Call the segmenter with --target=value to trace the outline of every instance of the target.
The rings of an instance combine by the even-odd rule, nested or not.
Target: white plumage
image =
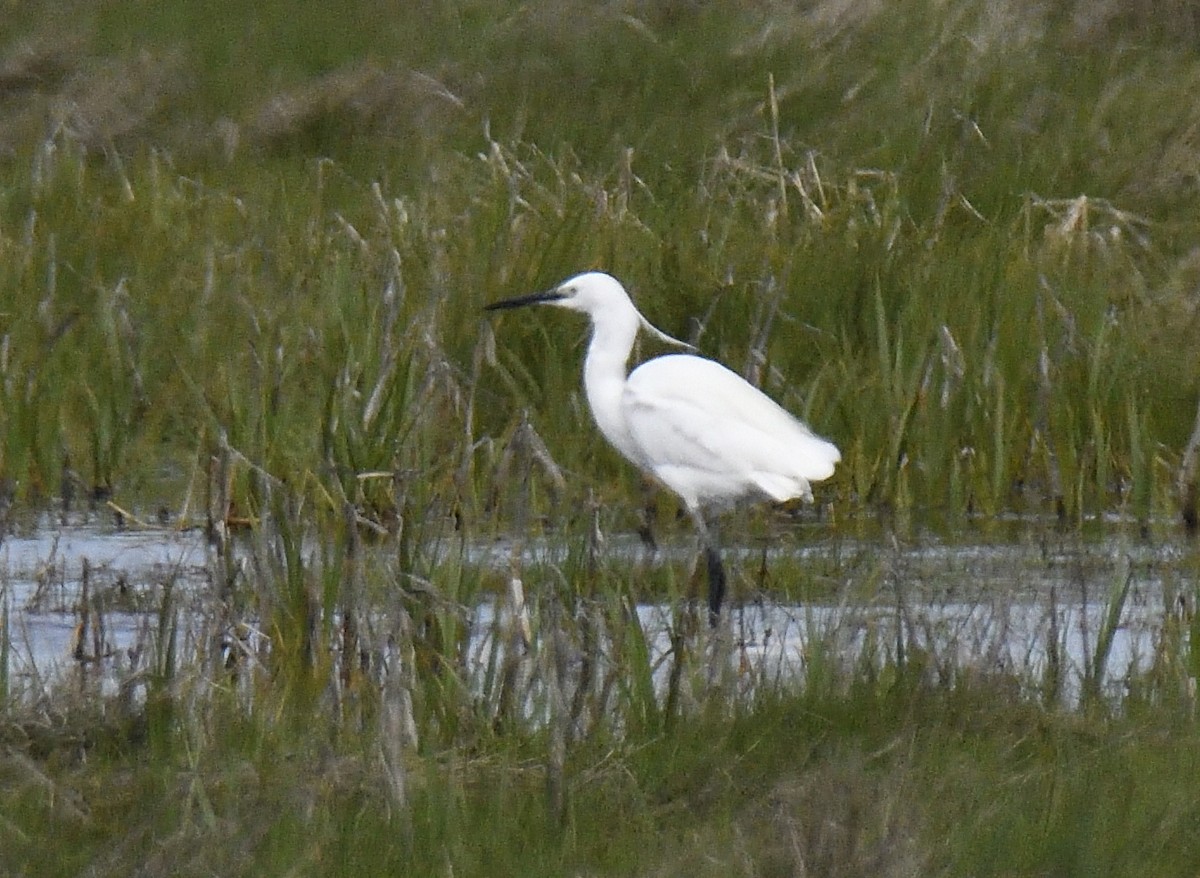
[[[716,624],[724,591],[724,573],[718,550],[705,521],[705,513],[746,500],[812,499],[811,483],[829,478],[840,459],[839,450],[735,373],[715,361],[689,354],[673,354],[652,359],[626,374],[628,360],[640,328],[669,343],[690,347],[655,328],[639,313],[621,284],[614,278],[598,271],[575,276],[550,291],[492,303],[488,311],[531,304],[551,304],[588,314],[594,327],[584,366],[584,387],[593,416],[604,437],[627,459],[678,495],[696,524],[704,545],[708,562],[710,619]]]
[[[810,483],[830,477],[841,455],[832,444],[815,436],[809,429],[757,389],[719,363],[691,355],[668,355],[649,361],[629,375],[621,400],[621,411],[641,458],[634,460],[679,495],[689,508],[720,508],[745,499],[765,499],[780,502],[795,498],[812,499]]]

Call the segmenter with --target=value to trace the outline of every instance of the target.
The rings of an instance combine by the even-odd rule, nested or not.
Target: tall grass
[[[673,873],[988,874],[1194,874],[1195,569],[1188,557],[1165,572],[1076,568],[1046,611],[1047,664],[1023,676],[1002,662],[960,661],[967,630],[945,632],[913,611],[914,570],[899,541],[1031,513],[1056,525],[1040,537],[1048,569],[1084,524],[1113,512],[1152,538],[1187,499],[1200,368],[1194,355],[1197,227],[1195,9],[1112,2],[1063,7],[975,0],[793,4],[343,3],[336,16],[287,4],[11,5],[0,22],[0,506],[58,504],[63,518],[111,508],[207,530],[212,546],[203,584],[166,583],[117,696],[0,676],[0,870],[20,874]],[[742,562],[734,586],[744,596],[802,595],[812,607],[864,604],[852,630],[809,629],[797,680],[757,662],[750,639],[707,638],[687,603],[697,584],[684,562],[630,563],[602,539],[675,526],[669,499],[644,510],[642,482],[598,437],[578,388],[584,327],[556,314],[483,320],[482,303],[545,286],[586,267],[625,279],[650,320],[741,372],[842,447],[843,465],[818,498],[835,559]],[[1141,600],[1162,601],[1149,664],[1120,676],[1113,645]],[[1074,615],[1074,591],[1099,580],[1106,600],[1085,668],[1068,668],[1066,642],[1095,617]],[[0,674],[7,674],[13,641],[8,605],[0,629]],[[638,611],[646,594],[666,596],[665,622]],[[495,540],[512,549],[501,566],[478,557]],[[797,539],[798,527],[776,523],[764,542]],[[105,607],[85,598],[78,611],[102,623]]]
[[[172,501],[198,447],[225,432],[232,447],[280,479],[341,481],[335,495],[375,505],[386,481],[356,478],[391,467],[389,447],[459,460],[453,487],[473,504],[486,494],[479,457],[516,411],[530,409],[543,436],[584,433],[574,398],[577,326],[505,326],[499,345],[507,389],[479,356],[478,305],[495,296],[540,287],[583,267],[604,267],[626,278],[653,319],[742,370],[846,448],[845,476],[830,491],[838,501],[956,516],[1044,508],[1072,520],[1123,504],[1132,487],[1142,517],[1168,510],[1197,381],[1195,362],[1181,355],[1193,316],[1186,281],[1195,228],[1172,166],[1146,159],[1181,147],[1182,108],[1147,118],[1146,108],[1178,105],[1152,83],[1193,81],[1188,55],[1026,7],[961,3],[948,8],[916,4],[897,19],[865,7],[788,12],[745,5],[723,10],[513,8],[483,21],[467,8],[414,11],[430,44],[401,50],[386,30],[325,47],[305,72],[289,53],[319,21],[289,21],[255,63],[275,66],[247,80],[312,91],[276,102],[302,116],[271,134],[271,153],[253,145],[266,89],[235,98],[203,37],[180,48],[173,23],[83,15],[77,37],[98,60],[124,37],[173,48],[185,70],[203,71],[188,128],[168,91],[159,110],[94,143],[76,118],[12,145],[0,218],[4,251],[4,476],[22,498],[58,496],[67,471],[93,491]],[[374,100],[417,101],[400,77],[428,77],[426,99],[458,108],[423,129],[415,152]],[[84,64],[55,78],[13,79],[25,110],[83,79]],[[32,20],[14,26],[9,67],[52,61]],[[223,167],[199,137],[184,148],[179,135],[220,121],[240,131]],[[549,446],[569,472],[591,467],[590,443]],[[384,72],[310,80],[366,56]],[[610,484],[622,470],[603,452],[597,484]],[[169,89],[170,81],[129,73],[130,87]],[[71,93],[75,113],[86,114],[97,95]],[[547,90],[575,86],[575,100],[561,101]],[[1061,46],[1083,60],[1063,69]],[[1147,75],[1151,56],[1172,75]],[[1069,80],[1073,98],[1052,89]]]
[[[709,874],[823,866],[836,874],[1008,873],[1044,869],[1083,875],[1102,861],[1116,874],[1185,874],[1196,854],[1189,766],[1194,767],[1194,658],[1186,617],[1169,604],[1144,671],[1116,670],[1110,662],[1114,633],[1163,570],[1122,557],[1112,564],[1113,589],[1089,663],[1073,680],[1086,688],[1084,710],[1072,709],[1068,695],[1042,706],[1033,701],[1034,667],[1007,666],[968,630],[935,632],[915,603],[925,584],[920,552],[893,558],[882,572],[875,550],[842,562],[851,579],[884,576],[893,592],[832,627],[804,621],[803,687],[754,655],[755,642],[734,643],[730,680],[720,681],[694,634],[679,638],[646,616],[632,618],[605,599],[570,594],[589,560],[588,533],[582,527],[524,566],[530,628],[508,676],[484,674],[479,650],[515,648],[502,597],[491,620],[471,625],[472,608],[438,600],[462,573],[450,562],[417,589],[392,551],[357,541],[358,528],[306,530],[305,513],[278,502],[245,551],[234,623],[206,601],[181,614],[179,583],[163,583],[155,630],[147,634],[141,666],[113,661],[121,694],[109,699],[47,684],[34,701],[10,704],[0,729],[5,800],[0,810],[0,866],[17,873],[193,872],[343,874],[376,871],[559,874],[564,870]],[[430,601],[461,623],[455,647],[436,651],[420,609]],[[619,579],[653,574],[601,560],[595,572],[603,596],[621,590]],[[202,651],[221,638],[226,652],[207,662]],[[321,607],[324,586],[340,581],[332,606]],[[1004,599],[992,597],[984,609],[1004,620]],[[64,854],[43,844],[48,833],[68,844]]]
[[[106,272],[94,239],[76,236],[85,220],[73,195],[27,208],[24,282],[38,291],[37,319],[22,319],[9,326],[5,472],[28,499],[59,491],[65,460],[97,494],[158,475],[146,456],[178,478],[203,435],[213,447],[220,435],[255,465],[297,484],[313,479],[356,503],[387,483],[372,475],[440,458],[448,488],[473,502],[484,495],[478,459],[516,411],[536,410],[545,435],[585,435],[587,422],[576,402],[579,326],[550,322],[505,329],[498,345],[472,311],[488,297],[548,283],[581,265],[603,265],[634,280],[644,306],[662,324],[695,337],[702,350],[733,363],[846,447],[846,481],[832,495],[885,506],[965,513],[1063,504],[1071,517],[1119,505],[1134,482],[1142,516],[1166,505],[1188,420],[1149,392],[1165,367],[1151,353],[1163,342],[1149,297],[1115,298],[1121,284],[1144,284],[1141,244],[1064,242],[1058,223],[1028,245],[1020,234],[1044,214],[1035,203],[1004,232],[988,228],[955,255],[907,230],[895,182],[879,185],[855,172],[794,170],[790,193],[820,185],[826,205],[768,220],[777,191],[757,165],[720,162],[684,209],[686,232],[655,224],[653,193],[632,185],[626,170],[591,179],[575,163],[493,143],[481,159],[463,159],[454,172],[465,197],[420,203],[347,178],[337,165],[319,161],[299,180],[300,216],[282,191],[258,212],[231,195],[195,194],[185,177],[163,184],[161,162],[126,182],[164,218],[139,234],[157,249]],[[550,446],[567,470],[581,469],[589,444]],[[1157,442],[1165,466],[1151,467],[1146,441]],[[74,233],[39,231],[57,220],[76,225]],[[830,282],[850,262],[860,278]],[[76,155],[77,173],[87,180],[95,172]],[[717,214],[711,205],[739,199]],[[738,237],[759,225],[753,242]]]

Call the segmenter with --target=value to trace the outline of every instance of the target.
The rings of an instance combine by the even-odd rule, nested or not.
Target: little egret
[[[574,277],[548,291],[500,301],[484,306],[489,311],[547,303],[589,315],[593,330],[584,365],[584,387],[593,417],[602,434],[626,459],[675,493],[682,501],[699,534],[708,567],[710,624],[717,626],[725,587],[725,574],[717,542],[705,516],[745,500],[785,501],[796,498],[812,501],[811,483],[829,478],[840,459],[839,450],[731,370],[714,361],[690,354],[669,354],[649,360],[627,374],[627,365],[639,328],[663,341],[688,348],[693,347],[658,330],[638,311],[621,283],[607,273],[589,272]]]

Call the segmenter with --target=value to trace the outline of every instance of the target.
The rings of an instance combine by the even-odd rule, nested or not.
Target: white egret
[[[588,314],[592,323],[592,334],[584,365],[584,390],[595,421],[603,435],[626,459],[678,495],[697,528],[707,561],[710,623],[716,626],[725,589],[725,575],[718,545],[705,516],[745,500],[785,501],[796,498],[812,501],[811,483],[829,478],[840,459],[839,450],[731,370],[714,361],[690,354],[669,354],[649,360],[627,374],[627,365],[639,328],[665,342],[693,348],[655,328],[636,308],[623,286],[608,273],[590,272],[577,275],[551,290],[492,303],[485,310],[509,309],[532,304],[549,304]]]

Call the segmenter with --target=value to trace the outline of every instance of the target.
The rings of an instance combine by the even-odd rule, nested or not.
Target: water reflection
[[[1059,697],[1072,701],[1089,679],[1103,679],[1112,690],[1154,663],[1164,626],[1185,610],[1192,594],[1191,549],[1183,543],[1025,538],[1006,542],[957,544],[928,540],[909,545],[839,539],[790,548],[781,542],[734,551],[746,568],[765,555],[775,564],[782,557],[830,572],[831,586],[819,599],[785,604],[765,597],[730,609],[729,659],[745,685],[806,678],[817,661],[851,670],[865,661],[880,665],[920,662],[929,676],[946,680],[963,673],[1010,673],[1038,688],[1055,679]],[[10,693],[34,691],[69,668],[106,666],[115,680],[123,667],[133,671],[169,590],[179,624],[198,643],[202,618],[211,620],[214,553],[200,531],[121,531],[84,525],[7,537],[0,546],[0,602],[6,621],[5,671]],[[561,542],[498,541],[465,547],[465,562],[505,571],[516,550],[531,564],[561,564],[568,550]],[[664,687],[680,607],[645,603],[635,608],[646,637],[656,681]],[[507,647],[494,637],[506,627],[489,600],[468,610],[473,618],[469,648],[473,674],[485,674]],[[650,561],[637,541],[609,540],[604,556],[639,564],[687,559],[693,550],[686,540]]]

